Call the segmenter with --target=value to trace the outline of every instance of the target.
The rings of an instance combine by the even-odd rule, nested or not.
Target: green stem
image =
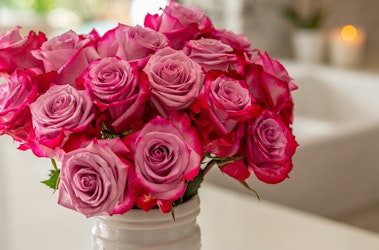
[[[216,166],[216,161],[214,160],[212,160],[208,162],[203,171],[203,176],[205,176],[210,170],[215,164]]]

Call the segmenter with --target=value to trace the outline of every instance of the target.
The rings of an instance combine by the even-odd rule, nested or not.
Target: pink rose
[[[149,94],[148,86],[143,80],[139,79],[139,73],[136,66],[131,66],[128,61],[122,60],[115,58],[108,57],[94,61],[85,69],[80,78],[85,88],[95,101],[95,103],[102,111],[106,110],[109,114],[111,119],[111,126],[119,133],[131,128],[132,123],[140,120],[144,109],[145,103],[148,100]]]
[[[206,72],[212,70],[228,71],[234,67],[238,63],[239,59],[233,52],[233,48],[230,46],[221,42],[221,41],[213,39],[207,39],[203,38],[199,40],[192,40],[186,43],[185,47],[183,49],[184,53],[188,56],[193,60],[202,66]]]
[[[130,26],[119,24],[116,28],[107,32],[102,38],[99,42],[98,46],[98,50],[99,54],[103,57],[114,57],[116,56],[122,59],[129,61],[141,61],[141,65],[145,65],[143,59],[144,59],[155,52],[158,49],[164,48],[168,45],[167,38],[162,34],[153,30],[139,26],[132,27]]]
[[[38,94],[38,85],[31,76],[21,71],[16,70],[10,77],[7,82],[0,85],[0,134],[6,133],[12,135],[17,141],[23,141],[26,139],[30,129],[32,128],[31,123],[31,116],[29,108],[29,105],[34,102]]]
[[[54,37],[45,42],[40,49],[33,51],[33,55],[38,59],[42,61],[46,72],[53,71],[58,71],[58,76],[54,83],[58,84],[66,84],[75,85],[75,80],[89,63],[99,57],[94,46],[94,43],[97,38],[96,34],[85,36],[80,36],[71,30]]]
[[[181,49],[184,45],[185,41],[196,39],[202,35],[209,33],[213,28],[212,24],[208,17],[204,14],[203,10],[196,7],[182,5],[172,0],[168,6],[163,10],[162,15],[157,14],[153,15],[148,14],[146,15],[144,25],[152,29],[160,32],[166,35],[166,37],[172,42],[174,49]]]
[[[267,53],[256,51],[256,55],[251,58],[252,62],[247,65],[246,70],[246,81],[249,86],[249,90],[251,93],[263,107],[272,111],[280,114],[283,120],[287,125],[292,123],[293,117],[293,102],[291,94],[291,91],[295,90],[297,87],[293,81],[289,76],[285,68],[275,59],[270,58]]]
[[[186,181],[191,180],[199,174],[202,157],[202,153],[201,142],[194,128],[191,126],[189,118],[185,115],[175,114],[167,120],[158,116],[144,126],[144,127],[139,133],[135,143],[135,152],[134,157],[137,179],[141,186],[147,190],[152,195],[159,200],[167,200],[171,202],[177,199],[183,195],[186,189]]]
[[[30,105],[32,116],[32,121],[35,128],[36,140],[40,143],[52,149],[63,145],[64,143],[72,133],[82,132],[92,120],[95,114],[94,115],[92,100],[88,94],[84,91],[79,91],[69,85],[52,85],[49,90],[38,98],[35,102]]]
[[[212,31],[212,33],[211,37],[217,40],[220,40],[222,43],[230,45],[233,49],[242,51],[246,51],[250,48],[251,44],[251,43],[244,34],[235,34],[234,32],[226,30],[216,30],[216,29]]]
[[[161,116],[165,117],[171,112],[187,108],[198,96],[203,85],[204,75],[201,66],[188,57],[181,51],[177,51],[168,47],[156,52],[150,59],[143,71],[147,74],[152,94],[151,101]]]
[[[224,75],[209,74],[206,79],[204,88],[197,102],[203,102],[196,105],[200,105],[200,109],[205,109],[206,115],[218,133],[222,135],[226,135],[235,129],[239,121],[249,120],[253,114],[254,108],[253,104],[255,100],[250,94],[244,81],[235,79]]]
[[[277,114],[266,110],[259,116],[255,120],[248,128],[247,135],[250,135],[247,139],[247,152],[249,167],[261,181],[274,184],[282,181],[289,176],[288,175],[292,168],[292,161],[291,159],[298,145],[290,130]]]
[[[4,72],[10,75],[14,70],[18,69],[23,70],[29,68],[44,68],[41,62],[32,56],[31,51],[39,48],[42,43],[46,41],[46,36],[41,32],[37,34],[31,30],[26,37],[22,37],[19,33],[20,27],[16,27],[12,30],[7,31],[0,36],[0,74]]]
[[[254,98],[250,95],[245,82],[243,80],[239,80],[222,75],[214,74],[208,74],[204,87],[199,97],[190,108],[193,113],[192,118],[197,124],[202,134],[204,147],[204,151],[215,155],[219,157],[232,156],[239,150],[240,141],[244,134],[244,122],[249,120],[257,114],[259,108],[254,102]]]
[[[102,215],[122,214],[128,211],[134,204],[133,192],[129,188],[129,184],[128,179],[131,178],[132,170],[132,164],[120,157],[128,151],[119,138],[110,140],[95,140],[85,147],[79,148],[68,153],[63,156],[60,177],[58,203],[63,206],[77,211],[83,214],[87,217]]]
[[[50,39],[43,44],[40,49],[34,52],[35,57],[43,61],[46,72],[55,70],[56,72],[60,69],[70,60],[71,60],[80,49],[88,45],[92,41],[89,39],[83,39],[77,34],[74,31],[70,30],[69,31],[54,37]]]

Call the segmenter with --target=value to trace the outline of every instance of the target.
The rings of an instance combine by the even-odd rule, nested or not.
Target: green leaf
[[[241,184],[249,190],[253,192],[256,196],[258,199],[259,200],[261,200],[259,195],[256,190],[255,190],[249,186],[249,184],[245,181],[240,181]]]
[[[133,130],[128,130],[121,133],[116,133],[113,131],[103,122],[101,125],[101,129],[100,136],[101,139],[107,139],[122,138],[128,135],[133,133]]]
[[[315,29],[319,28],[324,20],[325,16],[324,10],[320,8],[316,10],[308,16],[306,17],[301,17],[297,12],[297,10],[292,7],[284,7],[282,12],[283,16],[289,20],[291,22],[297,27],[308,29]]]
[[[195,177],[193,181],[189,181],[187,185],[187,188],[184,194],[181,202],[185,202],[192,198],[195,194],[196,195],[200,186],[203,181],[204,177],[204,170],[200,170],[199,175]]]
[[[55,159],[51,158],[51,162],[54,168],[54,170],[59,170],[56,163]]]
[[[283,10],[283,15],[292,22],[297,25],[298,25],[298,24],[300,20],[300,18],[295,9],[291,7],[285,7]]]
[[[55,192],[58,188],[59,180],[60,170],[58,169],[52,169],[51,171],[50,169],[49,179],[40,182],[42,183],[53,189],[54,189]]]
[[[171,212],[171,214],[173,221],[176,221],[174,209],[174,207],[172,207]]]
[[[308,28],[313,29],[314,29],[320,26],[323,20],[324,16],[324,14],[322,10],[320,9],[317,11],[316,11],[310,19],[308,24]]]

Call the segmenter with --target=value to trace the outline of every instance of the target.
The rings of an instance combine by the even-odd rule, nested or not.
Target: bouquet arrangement
[[[286,179],[292,168],[292,157],[298,145],[292,133],[293,107],[291,92],[296,86],[282,65],[266,53],[254,48],[244,35],[238,35],[229,31],[216,29],[201,9],[172,2],[159,14],[145,16],[145,26],[129,26],[121,24],[101,36],[94,30],[88,34],[78,34],[71,30],[49,39],[41,32],[30,31],[24,38],[19,33],[19,26],[0,35],[0,75],[6,79],[0,86],[0,134],[7,134],[20,144],[19,150],[31,150],[38,157],[52,158],[54,168],[44,183],[58,190],[58,203],[88,216],[122,214],[135,207],[148,211],[157,206],[164,213],[172,211],[173,207],[189,199],[196,194],[204,176],[216,164],[221,171],[247,186],[246,179],[252,174],[262,181],[268,183],[277,183]],[[58,168],[54,160],[61,162]]]

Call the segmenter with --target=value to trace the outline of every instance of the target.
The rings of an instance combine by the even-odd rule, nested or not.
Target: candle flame
[[[358,33],[357,29],[352,25],[345,25],[342,29],[340,33],[343,40],[348,41],[352,41],[357,38]]]

